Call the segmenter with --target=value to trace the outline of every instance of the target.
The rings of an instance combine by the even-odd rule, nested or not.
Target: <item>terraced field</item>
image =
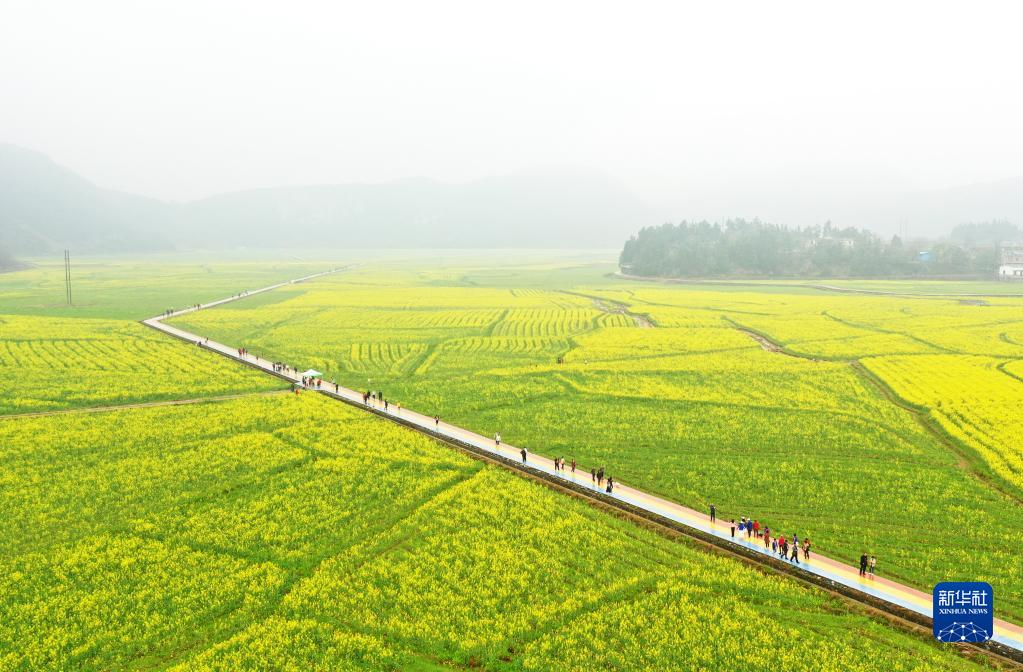
[[[5,473],[0,503],[0,666],[4,669],[129,669],[240,670],[250,669],[433,670],[472,667],[509,670],[664,669],[776,670],[780,660],[790,669],[905,670],[968,670],[975,664],[919,636],[901,633],[822,593],[638,528],[510,473],[472,460],[415,433],[315,395],[281,395],[184,406],[0,420],[0,455]]]
[[[245,305],[188,316],[186,328],[324,371],[351,387],[383,390],[389,398],[489,435],[499,431],[510,442],[608,469],[617,477],[699,509],[714,501],[726,516],[752,515],[776,529],[811,537],[821,550],[851,562],[864,551],[878,554],[882,572],[928,590],[936,581],[959,575],[967,565],[973,578],[994,584],[1006,617],[1023,620],[1023,563],[1014,531],[1023,525],[1023,492],[1018,485],[1020,416],[1007,410],[1023,401],[1023,384],[1011,375],[1023,351],[1011,338],[1023,325],[1023,300],[873,296],[776,287],[661,286],[601,279],[564,286],[547,270],[541,282],[530,282],[528,273],[516,273],[514,280],[464,270],[447,286],[435,275],[426,282],[415,272],[369,270],[309,285],[308,292],[266,307]],[[398,368],[383,354],[355,364],[348,356],[353,343],[399,345],[419,354]],[[962,365],[959,402],[930,373],[942,356]],[[657,326],[643,330],[631,315],[641,315]],[[514,348],[504,333],[530,339]],[[1002,376],[997,391],[984,381],[989,375]]]

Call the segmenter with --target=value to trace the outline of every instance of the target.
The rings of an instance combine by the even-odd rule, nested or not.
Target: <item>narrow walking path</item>
[[[737,532],[734,539],[730,538],[730,524],[726,521],[712,522],[708,515],[615,481],[614,493],[608,495],[591,481],[589,472],[555,471],[553,460],[530,452],[526,460],[529,467],[571,484],[592,490],[634,507],[660,516],[702,533],[769,558],[778,557],[760,540],[747,538]],[[883,577],[867,578],[859,576],[859,569],[821,555],[815,551],[809,560],[800,560],[799,569],[875,598],[930,618],[932,611],[932,595]],[[494,440],[427,415],[391,404],[385,409],[382,403],[374,400],[364,404],[362,393],[324,382],[318,391],[328,396],[369,408],[381,415],[393,418],[440,436],[450,438],[506,460],[521,461],[520,448],[503,443],[498,446]],[[237,347],[219,343],[164,323],[164,319],[215,306],[283,286],[338,272],[345,269],[334,269],[195,307],[144,320],[145,325],[293,382],[301,382],[301,373],[295,370],[275,371],[275,363],[250,353],[239,354]],[[996,618],[994,641],[1018,651],[1023,651],[1023,627]]]

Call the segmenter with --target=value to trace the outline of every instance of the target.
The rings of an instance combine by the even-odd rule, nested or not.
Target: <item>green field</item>
[[[1023,555],[1009,552],[1023,523],[1023,445],[1017,409],[1023,401],[1023,384],[1008,374],[1023,355],[1023,299],[991,298],[981,305],[952,298],[909,298],[742,286],[644,284],[608,279],[597,266],[585,277],[574,267],[562,281],[547,269],[530,282],[531,271],[454,270],[448,271],[367,268],[302,286],[302,292],[267,307],[240,303],[180,319],[187,329],[324,372],[350,387],[382,390],[393,400],[489,435],[499,431],[511,443],[609,469],[616,477],[702,510],[712,500],[729,516],[752,515],[776,529],[811,537],[821,551],[851,562],[864,551],[877,553],[884,573],[928,590],[936,581],[969,575],[997,586],[1005,615],[1023,621]],[[771,337],[785,352],[768,352],[744,330]],[[942,372],[954,362],[960,369],[950,390]]]
[[[965,670],[978,664],[824,593],[679,540],[668,539],[501,469],[471,459],[420,435],[313,394],[287,394],[275,380],[144,328],[135,319],[337,265],[215,261],[180,263],[165,259],[150,263],[103,261],[79,282],[79,307],[59,305],[62,271],[56,265],[0,276],[0,415],[0,669],[648,670]],[[175,321],[262,355],[324,370],[348,386],[385,390],[389,399],[548,454],[606,466],[614,476],[701,508],[713,498],[723,515],[754,515],[780,531],[810,535],[820,552],[839,557],[877,551],[882,573],[928,587],[936,579],[990,580],[998,593],[1000,615],[1018,620],[1023,608],[1016,528],[1023,524],[1013,452],[997,439],[1019,429],[1005,414],[1023,374],[1014,348],[1023,313],[1013,299],[992,299],[987,305],[822,293],[807,289],[650,286],[608,278],[611,264],[523,254],[510,261],[376,259],[350,272],[250,298]],[[189,405],[82,412],[96,407],[206,398]],[[791,355],[766,350],[740,327],[773,336]],[[952,380],[986,375],[950,394],[946,359],[958,366]],[[973,537],[960,539],[948,529],[970,529]]]

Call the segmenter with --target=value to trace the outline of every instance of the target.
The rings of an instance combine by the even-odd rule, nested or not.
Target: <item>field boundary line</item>
[[[848,364],[856,376],[877,392],[889,403],[911,414],[919,425],[941,445],[948,449],[957,460],[959,467],[1000,495],[1022,505],[1023,501],[1014,485],[995,473],[975,450],[946,431],[931,415],[931,409],[906,400],[880,376],[863,363],[863,359],[888,357],[893,355],[881,355],[864,358],[819,358],[792,351],[766,334],[745,326],[729,317],[724,317],[726,321],[758,342],[764,350],[776,354],[780,354],[812,362],[831,362]],[[1003,368],[1012,359],[1000,363],[996,368],[1006,375],[1023,380]],[[897,356],[916,356],[915,354]],[[934,353],[918,353],[924,355]]]
[[[1023,500],[1013,485],[994,472],[984,459],[973,448],[947,432],[931,414],[931,409],[913,403],[904,398],[882,378],[859,360],[855,360],[850,363],[854,371],[864,380],[871,384],[892,404],[914,415],[919,424],[938,441],[947,447],[957,459],[962,462],[972,475],[999,494],[1023,506]]]
[[[563,294],[590,299],[596,309],[609,315],[618,314],[631,318],[637,328],[655,328],[658,326],[651,316],[646,313],[640,313],[634,312],[629,304],[616,300],[589,294],[567,290],[556,290]],[[610,309],[608,306],[614,306]]]
[[[138,402],[100,406],[60,409],[0,415],[0,420],[37,417],[108,412],[123,410],[171,406],[189,405],[227,401],[251,397],[278,395],[288,393],[288,389],[277,389],[279,390],[260,391],[204,397],[177,399],[147,402]]]

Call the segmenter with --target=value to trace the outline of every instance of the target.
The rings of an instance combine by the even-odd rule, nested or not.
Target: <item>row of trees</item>
[[[627,241],[619,259],[623,271],[637,275],[667,277],[743,275],[758,276],[883,276],[992,275],[997,267],[999,254],[996,243],[973,244],[946,242],[931,244],[904,242],[897,236],[886,242],[864,229],[839,228],[829,224],[804,228],[792,228],[760,222],[739,219],[720,224],[705,222],[685,222],[645,228]]]

